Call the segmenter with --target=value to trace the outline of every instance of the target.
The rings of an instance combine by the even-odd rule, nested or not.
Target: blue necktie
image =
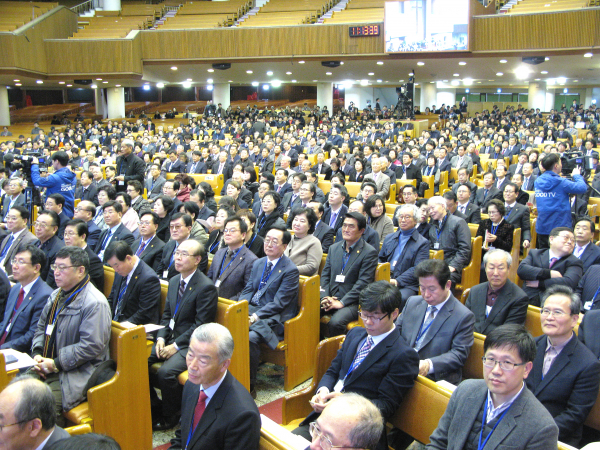
[[[0,260],[4,258],[12,244],[14,240],[14,236],[15,235],[11,234],[8,241],[7,241],[6,245],[0,254]]]
[[[127,281],[124,286],[119,293],[116,306],[115,309],[115,313],[114,317],[115,321],[118,321],[119,316],[121,315],[122,305],[122,301],[121,301],[124,294],[127,289],[128,285]]]
[[[108,242],[112,236],[112,231],[109,231],[109,232],[105,238],[102,245],[101,250],[104,250]]]

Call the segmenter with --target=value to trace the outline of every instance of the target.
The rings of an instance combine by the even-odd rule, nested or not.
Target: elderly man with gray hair
[[[188,372],[188,380],[184,386],[181,413],[181,428],[176,431],[175,437],[171,442],[171,449],[204,450],[257,450],[259,446],[261,421],[258,409],[247,389],[228,372],[234,348],[234,341],[228,329],[218,323],[206,323],[195,329],[192,335],[186,357]]]
[[[371,450],[376,448],[383,430],[384,424],[382,416],[379,410],[371,401],[356,393],[346,393],[329,401],[316,421],[310,423],[310,432],[312,439],[310,450],[327,450],[333,448],[349,448]]]
[[[145,162],[133,153],[134,142],[130,139],[123,139],[120,145],[116,162],[116,175],[115,180],[117,181],[116,190],[118,192],[125,192],[128,181],[138,180],[143,186],[145,171]]]
[[[509,323],[521,325],[525,323],[529,301],[526,293],[518,286],[509,279],[509,270],[513,263],[511,255],[506,251],[499,249],[491,249],[484,255],[483,262],[488,281],[472,287],[465,305],[474,313],[476,321],[474,331],[486,335],[498,326]]]
[[[414,205],[407,204],[400,206],[397,216],[399,224],[398,230],[385,238],[379,253],[379,263],[389,262],[391,266],[391,283],[400,289],[403,301],[413,295],[418,295],[418,281],[414,274],[415,267],[423,260],[429,259],[429,241],[420,234],[416,228],[421,219],[420,209]]]

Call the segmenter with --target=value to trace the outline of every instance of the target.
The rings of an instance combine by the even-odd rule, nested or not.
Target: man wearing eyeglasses
[[[582,435],[582,425],[595,403],[598,393],[600,381],[600,362],[586,346],[579,341],[574,329],[578,322],[580,309],[580,299],[569,287],[562,285],[553,285],[544,292],[541,313],[542,336],[536,338],[537,351],[533,364],[533,368],[526,385],[536,397],[548,410],[553,417],[559,429],[559,440],[577,448]]]
[[[198,326],[215,321],[218,299],[218,292],[212,281],[199,270],[200,261],[205,258],[205,251],[201,243],[189,238],[180,244],[174,254],[174,266],[177,274],[169,280],[169,285],[165,307],[160,323],[165,327],[158,331],[157,341],[148,360],[150,371],[150,391],[152,407],[153,430],[158,431],[172,428],[178,423],[182,397],[182,388],[178,381],[178,376],[186,370],[186,357],[192,333]],[[158,399],[155,388],[161,389],[162,401]],[[157,362],[163,363],[159,368],[151,368]]]
[[[506,324],[491,331],[484,341],[483,373],[484,380],[475,379],[462,381],[454,392],[444,413],[431,437],[427,450],[482,448],[489,450],[503,448],[537,450],[553,449],[557,447],[558,430],[551,415],[527,388],[524,382],[530,380],[535,354],[535,341],[522,325]]]
[[[180,213],[174,213],[170,222],[170,231],[171,239],[164,245],[161,258],[155,273],[163,280],[169,280],[177,275],[174,262],[175,262],[175,253],[180,244],[188,239],[190,235],[192,226],[192,219],[188,214]]]
[[[99,258],[105,263],[106,261],[104,253],[109,243],[117,240],[122,240],[126,242],[130,245],[135,241],[134,237],[131,233],[121,221],[123,212],[121,204],[116,201],[109,201],[103,204],[103,217],[108,228],[102,232],[94,249]]]
[[[160,219],[156,213],[152,211],[146,210],[141,213],[139,225],[140,237],[133,243],[132,248],[135,255],[139,257],[150,267],[157,273],[160,262],[162,257],[162,253],[165,243],[159,238],[156,235]]]
[[[385,423],[393,416],[404,397],[413,385],[418,372],[419,364],[417,353],[406,344],[394,322],[398,318],[401,299],[400,291],[388,282],[380,281],[371,284],[360,292],[360,315],[364,322],[364,327],[355,327],[349,331],[341,349],[320,381],[311,403],[313,410],[293,433],[311,440],[310,424],[315,421],[322,425],[323,413],[332,400],[343,396],[349,392],[360,394],[373,402],[383,417]],[[387,438],[384,432],[380,434],[377,450],[387,449]]]
[[[25,206],[25,199],[22,193],[23,189],[23,180],[17,178],[13,178],[9,180],[6,191],[6,195],[2,199],[1,214],[0,212],[2,218],[1,222],[0,227],[6,228],[6,217],[8,213],[13,206]]]
[[[36,243],[37,239],[27,228],[27,222],[30,217],[29,211],[23,206],[13,206],[6,217],[7,224],[7,228],[10,234],[6,236],[0,245],[0,269],[4,270],[9,277],[12,275],[12,262],[19,246],[31,243]]]
[[[90,201],[82,201],[75,207],[73,219],[78,219],[82,220],[86,223],[88,228],[87,237],[87,245],[93,249],[95,246],[99,238],[102,231],[93,220],[96,214],[96,207],[94,203]]]
[[[85,222],[79,219],[74,219],[66,223],[64,242],[66,246],[73,246],[81,248],[85,250],[89,259],[89,273],[91,281],[98,290],[104,293],[104,266],[102,262],[87,242],[86,243],[88,229]],[[48,285],[55,289],[57,287],[54,278],[54,272],[51,270],[48,277]]]
[[[46,261],[40,273],[41,278],[54,289],[56,287],[50,284],[50,267],[55,261],[57,252],[65,246],[64,242],[57,236],[60,220],[58,215],[54,211],[44,210],[39,214],[34,226],[35,234],[39,241],[36,246],[42,250],[46,256]]]
[[[556,285],[564,285],[574,290],[583,275],[583,264],[581,260],[572,254],[575,244],[575,238],[571,229],[566,227],[556,227],[549,234],[550,249],[530,249],[528,255],[521,263],[517,271],[518,276],[524,281],[523,289],[530,299],[530,305],[540,306],[540,294],[550,287]]]

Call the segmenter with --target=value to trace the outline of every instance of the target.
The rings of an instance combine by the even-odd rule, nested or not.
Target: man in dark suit
[[[139,226],[140,236],[132,245],[132,249],[135,255],[143,261],[158,274],[159,267],[162,256],[163,249],[165,244],[161,239],[156,236],[158,225],[160,220],[157,214],[152,211],[145,211],[140,217],[140,224]]]
[[[330,247],[333,243],[334,237],[334,230],[327,223],[323,222],[322,218],[324,214],[324,207],[322,203],[316,202],[310,202],[309,207],[313,209],[318,219],[313,236],[320,240],[322,248],[324,254],[327,254]]]
[[[190,237],[192,225],[192,217],[184,213],[177,213],[172,216],[170,223],[171,229],[171,239],[164,245],[156,273],[162,280],[168,280],[177,275],[175,267],[175,255],[176,251],[181,244]],[[207,257],[205,262],[200,262],[199,270],[204,273],[208,263]]]
[[[582,217],[576,222],[574,230],[575,240],[575,247],[573,253],[573,255],[582,261],[584,275],[592,265],[600,264],[600,247],[594,245],[593,238],[595,231],[595,223],[588,217]]]
[[[212,167],[212,174],[218,175],[223,173],[225,181],[230,178],[234,168],[227,162],[228,159],[228,155],[226,151],[220,151],[219,154],[219,160],[214,163]]]
[[[116,168],[117,168],[115,180],[117,181],[116,190],[118,192],[126,192],[126,183],[133,180],[137,180],[141,183],[144,183],[145,165],[142,159],[133,154],[133,148],[134,144],[132,140],[128,139],[123,139],[119,149],[119,155],[116,160]]]
[[[328,324],[329,336],[336,336],[345,333],[347,324],[358,319],[358,303],[360,291],[374,281],[377,264],[377,250],[361,238],[366,228],[366,220],[364,216],[355,212],[345,214],[342,230],[343,239],[331,246],[321,275],[321,307],[324,312],[332,314]]]
[[[54,211],[44,210],[40,212],[34,225],[35,234],[38,239],[36,246],[42,250],[46,256],[44,265],[40,273],[41,278],[47,283],[50,281],[49,275],[50,267],[54,264],[58,251],[65,246],[64,242],[57,236],[59,221],[59,217]]]
[[[329,206],[325,211],[322,217],[323,222],[333,229],[336,234],[341,228],[345,215],[348,211],[348,209],[344,204],[345,199],[348,198],[348,192],[345,186],[341,185],[333,185],[329,193]]]
[[[483,175],[483,179],[484,187],[478,188],[475,194],[475,198],[474,203],[480,208],[483,213],[487,213],[487,206],[490,200],[495,199],[502,200],[502,193],[494,184],[494,178],[492,172],[485,172]]]
[[[254,388],[256,381],[256,376],[260,359],[260,343],[264,342],[272,349],[276,348],[283,335],[284,322],[296,316],[297,310],[297,299],[299,291],[299,273],[297,268],[288,257],[283,254],[292,236],[283,225],[275,225],[267,232],[264,242],[265,257],[257,260],[253,264],[249,281],[240,295],[238,300],[247,300],[249,304],[250,342],[250,375],[251,393],[255,396]]]
[[[158,362],[164,362],[155,375],[150,371],[151,386],[150,390],[153,407],[153,429],[158,430],[170,429],[176,425],[181,404],[182,390],[177,378],[186,368],[185,361],[191,335],[198,326],[215,321],[218,299],[217,290],[211,280],[197,269],[205,251],[199,242],[191,239],[184,242],[179,246],[175,260],[175,267],[179,274],[169,280],[169,285],[165,307],[160,323],[166,328],[159,329],[156,343],[148,360],[149,367]],[[158,399],[154,387],[160,388],[162,393],[162,402]]]
[[[582,425],[595,403],[598,393],[600,381],[600,362],[588,348],[579,341],[577,336],[573,331],[579,319],[580,301],[570,288],[562,285],[555,285],[548,288],[544,293],[542,304],[541,322],[544,335],[536,338],[537,352],[532,371],[527,380],[527,386],[552,415],[559,429],[559,440],[577,448],[582,435]]]
[[[479,207],[472,202],[472,195],[470,187],[468,184],[463,184],[458,187],[456,191],[457,198],[457,202],[456,207],[457,211],[463,214],[466,218],[467,223],[479,224],[481,221],[481,211]]]
[[[489,430],[493,425],[494,433],[487,432],[486,447],[493,449],[506,448],[544,450],[557,448],[558,429],[552,417],[528,389],[524,388],[524,381],[530,379],[535,353],[535,343],[531,336],[523,326],[509,324],[497,328],[486,337],[484,344],[484,380],[466,380],[460,384],[453,394],[444,413],[431,437],[427,449],[438,450],[477,448],[481,440],[480,430],[485,423]],[[501,426],[495,427],[501,420],[506,420]]]
[[[65,197],[60,194],[56,193],[48,196],[45,202],[44,206],[45,210],[53,211],[58,215],[59,221],[58,229],[57,234],[60,240],[64,238],[64,230],[67,222],[71,220],[64,209],[65,203]]]
[[[447,205],[446,200],[442,197],[436,196],[429,199],[428,203],[432,225],[429,231],[429,239],[432,250],[444,250],[444,259],[449,266],[453,283],[460,282],[462,275],[462,269],[468,265],[471,258],[471,234],[467,222],[451,214],[447,209]]]
[[[396,180],[416,180],[416,185],[419,186],[422,181],[422,174],[420,169],[415,165],[411,163],[413,158],[411,153],[407,151],[403,154],[402,158],[403,166],[397,166],[395,170]]]
[[[186,165],[179,159],[176,151],[172,150],[169,153],[169,162],[166,162],[166,173],[186,173]]]
[[[418,357],[402,338],[394,323],[399,314],[401,299],[398,289],[383,280],[368,285],[360,294],[361,317],[365,323],[365,327],[356,327],[350,330],[341,348],[325,374],[319,382],[316,393],[312,400],[313,410],[293,433],[309,438],[309,424],[317,419],[330,400],[343,392],[360,394],[373,402],[382,414],[385,423],[393,416],[404,397],[412,387],[418,371]],[[388,449],[385,431],[379,441],[377,449]]]
[[[311,169],[312,172],[318,175],[325,175],[326,180],[331,178],[332,170],[330,166],[324,162],[325,157],[323,152],[319,151],[317,154],[317,161]]]
[[[8,181],[8,184],[6,190],[6,195],[2,198],[1,222],[6,224],[6,217],[10,209],[14,206],[25,206],[25,198],[22,192],[24,188],[23,184],[23,180],[17,178],[13,178]]]
[[[94,252],[90,245],[86,242],[88,229],[84,221],[78,219],[74,219],[68,222],[65,231],[65,236],[64,241],[66,246],[75,246],[85,250],[89,259],[89,274],[91,282],[100,292],[104,292],[104,266],[102,262]],[[47,283],[51,288],[56,289],[57,287],[54,277],[54,271],[50,270]]]
[[[420,223],[421,215],[419,208],[414,205],[402,205],[399,211],[399,230],[386,236],[379,254],[379,262],[391,264],[391,284],[398,287],[401,293],[401,307],[409,296],[418,295],[418,281],[414,275],[414,269],[420,262],[429,258],[429,240],[423,237],[416,228],[416,224]]]
[[[200,161],[202,154],[200,150],[195,150],[192,154],[192,161],[188,163],[186,170],[187,173],[192,174],[203,174],[207,173],[207,168],[204,162]]]
[[[522,190],[527,191],[534,191],[534,185],[536,177],[533,173],[533,164],[529,163],[524,164],[522,173],[523,175],[523,179]]]
[[[0,349],[10,348],[22,352],[30,352],[32,340],[38,320],[52,290],[43,280],[40,275],[46,259],[44,252],[31,244],[20,248],[14,259],[16,263],[13,267],[13,277],[17,283],[11,289],[3,313],[3,320],[0,326]]]
[[[137,325],[142,325],[154,323],[158,323],[160,312],[160,299],[161,289],[160,282],[154,271],[142,261],[139,257],[135,256],[130,246],[123,241],[114,241],[107,248],[105,252],[107,264],[115,270],[115,276],[110,294],[107,299],[111,307],[112,319],[117,322],[126,322]]]
[[[523,152],[522,151],[519,155],[518,162],[514,164],[510,164],[509,169],[509,174],[511,177],[515,174],[523,174],[524,165],[528,162],[528,157],[527,153]]]
[[[34,244],[39,240],[26,228],[30,215],[28,210],[22,206],[13,206],[7,215],[7,230],[11,233],[5,237],[0,246],[0,266],[9,277],[12,275],[12,261],[21,245]]]
[[[495,172],[496,178],[494,182],[494,186],[498,188],[499,190],[503,191],[505,185],[509,183],[510,181],[508,177],[506,176],[507,174],[507,170],[505,166],[499,164],[497,167]]]
[[[171,440],[171,449],[180,450],[185,448],[191,450],[243,450],[258,449],[259,445],[261,423],[258,409],[247,389],[226,370],[230,365],[234,347],[233,339],[228,329],[217,323],[203,324],[193,332],[189,345],[186,361],[188,378],[183,390],[181,428],[175,432],[175,438]]]
[[[580,280],[575,291],[580,297],[582,305],[582,313],[584,313],[591,310],[600,309],[600,265],[593,265],[588,269]]]
[[[9,449],[45,450],[51,447],[61,448],[55,444],[59,441],[70,438],[69,433],[57,425],[53,408],[55,400],[52,391],[48,385],[41,381],[30,376],[16,377],[0,394],[0,408],[3,412],[2,417],[4,431],[1,441],[4,448]],[[17,426],[20,424],[28,424],[23,426]],[[8,427],[9,423],[15,426]]]
[[[108,201],[103,206],[103,216],[106,224],[109,228],[102,232],[96,245],[94,251],[105,264],[104,252],[110,242],[118,240],[122,240],[131,245],[135,239],[129,230],[121,223],[122,213],[122,205],[115,201]]]
[[[96,206],[90,201],[81,201],[75,208],[73,218],[82,220],[86,223],[88,228],[87,237],[87,244],[92,248],[94,248],[99,238],[102,231],[93,220],[96,214]]]
[[[402,313],[396,323],[401,335],[406,341],[420,355],[419,374],[437,381],[444,380],[457,385],[462,379],[462,369],[473,344],[473,329],[475,321],[474,314],[452,295],[449,265],[443,260],[425,260],[420,263],[415,270],[423,296],[413,296],[408,299]]]
[[[578,339],[593,353],[596,358],[600,358],[600,335],[597,333],[600,325],[600,310],[587,311],[579,326],[578,331]]]
[[[287,169],[280,168],[276,171],[275,175],[275,179],[276,183],[274,185],[274,189],[282,198],[287,193],[293,191],[291,184],[287,183],[289,173]]]
[[[510,266],[514,263],[509,253],[500,249],[491,249],[483,257],[485,270],[488,281],[472,287],[465,304],[475,315],[475,332],[486,335],[499,326],[508,323],[523,325],[526,318],[529,300],[526,293],[508,278]]]
[[[248,249],[244,244],[246,237],[248,227],[245,221],[236,216],[227,218],[224,224],[224,241],[227,246],[218,250],[213,258],[212,262],[207,275],[215,284],[218,290],[220,297],[236,301],[249,280],[253,263],[258,257]]]
[[[469,174],[466,168],[462,168],[458,170],[458,180],[452,187],[453,192],[458,195],[457,191],[459,187],[465,185],[469,188],[470,196],[469,200],[474,203],[476,196],[477,186],[473,182],[469,181]]]
[[[162,194],[162,189],[166,179],[161,176],[161,170],[159,164],[152,164],[150,171],[150,176],[145,181],[145,186],[147,193],[147,197],[150,202],[154,201],[155,198]]]
[[[75,188],[75,198],[84,201],[92,201],[96,206],[98,203],[97,195],[99,190],[93,181],[93,174],[88,171],[82,171],[80,178],[81,185]]]
[[[521,233],[522,249],[529,248],[531,239],[530,222],[530,215],[528,207],[517,202],[517,198],[519,190],[518,186],[514,183],[511,182],[506,184],[503,190],[503,198],[505,203],[506,211],[505,220],[516,228],[521,228]]]
[[[527,294],[532,305],[539,306],[540,302],[540,294],[545,290],[554,285],[565,285],[574,290],[583,274],[583,265],[581,260],[572,255],[575,239],[571,229],[564,227],[555,227],[549,235],[550,249],[531,249],[526,257],[519,266],[517,273],[524,282],[523,289]]]

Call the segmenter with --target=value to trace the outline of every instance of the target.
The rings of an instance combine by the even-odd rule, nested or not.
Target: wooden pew
[[[478,284],[480,279],[480,273],[482,254],[482,237],[480,236],[476,238],[471,238],[471,261],[467,266],[463,268],[462,273],[461,283],[456,285],[455,289],[456,293],[455,295],[458,299],[465,289],[470,288]]]
[[[68,432],[70,436],[81,435],[91,433],[93,432],[92,428],[89,424],[85,423],[87,424],[77,425],[70,427],[65,428],[65,432],[66,430]]]
[[[541,325],[541,308],[529,304],[528,308],[525,322],[525,326],[527,330],[531,333],[534,338],[542,335],[543,333]]]
[[[112,289],[113,281],[114,283],[115,274],[115,270],[111,267],[105,265],[104,267],[103,265],[104,271],[104,283],[103,292],[106,298],[108,298]],[[162,315],[162,311],[161,309],[161,313]]]
[[[483,379],[483,366],[482,359],[484,355],[484,347],[485,335],[474,332],[474,342],[462,371],[463,379]]]
[[[18,375],[19,371],[20,370],[16,369],[6,372],[6,362],[4,354],[0,352],[0,391],[2,391],[10,382],[14,377]]]
[[[114,376],[108,381],[90,389],[87,394],[88,401],[81,404],[64,414],[70,423],[77,425],[89,424],[94,432],[111,436],[118,442],[123,450],[152,449],[152,431],[150,407],[149,384],[145,332],[144,327],[125,328],[116,322],[112,322],[110,346],[110,355],[117,365],[117,370]]]

